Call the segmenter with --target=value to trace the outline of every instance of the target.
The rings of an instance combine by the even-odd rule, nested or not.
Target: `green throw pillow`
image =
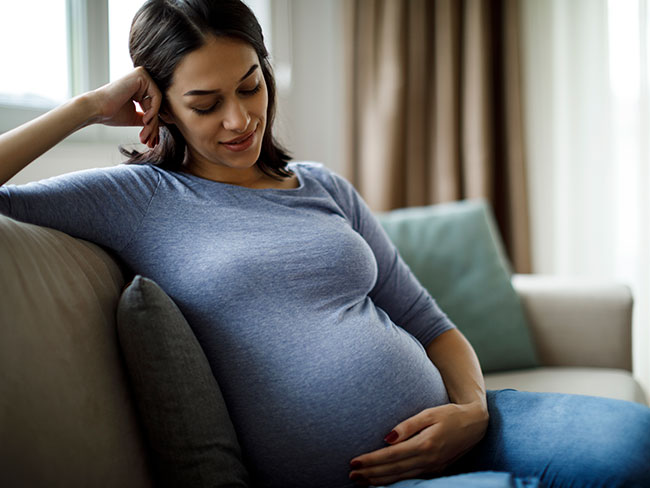
[[[538,360],[520,300],[510,281],[510,270],[495,223],[487,203],[480,199],[428,206],[400,209],[378,215],[380,222],[412,271],[445,312],[467,338],[475,349],[484,373],[539,366]]]
[[[124,357],[130,376],[133,391],[150,449],[156,486],[173,487],[215,487],[242,488],[248,485],[248,474],[242,462],[239,444],[222,396],[204,353],[191,329],[175,304],[155,282],[138,275],[123,292],[118,305],[117,318],[118,335]]]

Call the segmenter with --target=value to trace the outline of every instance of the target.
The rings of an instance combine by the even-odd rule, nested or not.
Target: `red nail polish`
[[[358,469],[362,468],[362,464],[360,461],[356,460],[350,463],[350,467],[353,469]]]
[[[394,430],[393,429],[384,439],[384,441],[388,443],[392,443],[392,442],[396,441],[399,436],[399,434]]]

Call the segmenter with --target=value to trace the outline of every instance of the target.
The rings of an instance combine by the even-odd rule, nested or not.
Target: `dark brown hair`
[[[251,10],[239,0],[148,0],[137,12],[132,23],[129,41],[130,56],[135,67],[144,67],[163,94],[163,109],[165,105],[164,96],[171,85],[174,71],[184,56],[203,46],[209,36],[232,38],[244,41],[253,47],[257,54],[268,92],[267,121],[257,166],[265,173],[276,178],[292,175],[286,166],[291,157],[274,139],[272,132],[275,113],[276,93],[275,83],[260,25]],[[143,153],[120,147],[120,151],[130,159],[126,163],[151,163],[170,170],[178,170],[184,161],[187,143],[176,125],[160,125],[160,141],[156,147]]]

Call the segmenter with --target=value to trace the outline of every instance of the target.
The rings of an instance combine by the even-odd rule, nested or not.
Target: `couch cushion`
[[[542,367],[523,371],[496,373],[485,375],[486,387],[493,390],[511,388],[524,391],[564,393],[598,396],[637,402],[647,406],[647,401],[643,392],[631,373],[623,370],[603,368],[555,367]]]
[[[121,360],[115,329],[115,309],[124,280],[116,263],[100,248],[57,231],[18,222],[0,215],[0,409],[0,470],[3,486],[71,486],[142,487],[151,485],[144,446]]]
[[[240,447],[223,398],[205,355],[191,329],[175,304],[155,282],[138,275],[125,290],[119,302],[117,314],[119,339],[129,371],[134,393],[150,446],[155,474],[159,486],[174,487],[243,487],[247,485],[248,476],[241,459]]]
[[[524,368],[538,366],[538,361],[521,303],[511,284],[509,267],[497,229],[488,206],[484,201],[477,200],[395,210],[378,216],[380,221],[402,256],[417,277],[474,347],[484,372]]]

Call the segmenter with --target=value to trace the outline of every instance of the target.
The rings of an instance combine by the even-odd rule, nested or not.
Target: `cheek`
[[[267,111],[268,105],[268,93],[265,86],[265,88],[259,98],[257,110],[260,115],[260,117],[266,120]]]
[[[184,120],[182,123],[182,129],[180,126],[179,128],[187,141],[199,141],[203,138],[205,133],[209,131],[210,124],[206,124],[207,121],[203,120]]]
[[[217,146],[218,140],[217,134],[219,133],[217,122],[213,121],[209,116],[206,120],[199,120],[185,121],[182,128],[179,127],[188,145],[193,147],[197,150],[212,148]]]

